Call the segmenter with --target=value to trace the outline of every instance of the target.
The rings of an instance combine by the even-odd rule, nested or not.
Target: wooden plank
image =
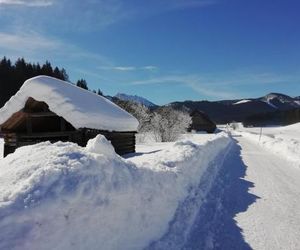
[[[77,133],[77,131],[66,131],[62,132],[60,131],[58,132],[44,132],[40,133],[24,134],[19,134],[20,139],[25,138],[35,138],[52,137],[64,137],[64,136],[68,137],[69,136]]]
[[[31,117],[27,117],[26,122],[26,129],[28,134],[31,134],[32,132],[32,122]]]
[[[65,131],[66,129],[66,124],[65,120],[61,117],[60,118],[60,127],[61,131]]]
[[[51,112],[39,112],[35,113],[25,113],[30,117],[34,117],[32,118],[37,117],[50,117],[57,116],[55,113]]]

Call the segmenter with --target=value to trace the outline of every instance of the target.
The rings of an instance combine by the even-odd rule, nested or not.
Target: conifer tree
[[[88,90],[87,83],[84,79],[81,79],[77,81],[76,86],[80,87],[84,89]]]

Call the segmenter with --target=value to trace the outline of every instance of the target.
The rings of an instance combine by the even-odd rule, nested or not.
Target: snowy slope
[[[293,98],[289,96],[283,94],[277,93],[270,93],[265,96],[259,99],[264,102],[265,102],[271,106],[278,109],[290,109],[294,107],[296,108],[300,106],[298,102],[297,103],[297,98]]]
[[[174,217],[178,207],[201,182],[207,171],[218,167],[221,163],[215,159],[224,158],[231,141],[229,137],[220,133],[201,145],[185,140],[170,144],[163,150],[155,153],[156,157],[133,163],[130,158],[126,160],[115,154],[112,147],[104,137],[99,135],[88,143],[87,147],[83,148],[75,144],[58,142],[54,144],[48,142],[19,148],[16,152],[0,160],[0,249],[142,249],[168,231],[169,223]]]
[[[26,81],[16,95],[11,98],[0,111],[0,125],[4,122],[15,112],[21,110],[24,106],[28,98],[31,97],[38,101],[44,101],[49,105],[49,109],[58,115],[63,117],[76,128],[91,128],[104,130],[127,131],[136,131],[138,126],[138,121],[130,114],[105,98],[61,80],[46,76],[37,76]]]
[[[157,106],[157,105],[146,99],[146,98],[135,95],[129,95],[122,93],[118,93],[118,94],[114,96],[118,98],[118,99],[127,101],[131,101],[142,104],[148,107],[153,107]]]
[[[245,100],[241,100],[237,102],[236,102],[232,104],[235,105],[246,103],[251,102],[251,100],[243,99]]]
[[[241,132],[237,132],[244,137],[254,142],[259,143],[263,147],[267,149],[273,153],[289,160],[293,162],[300,167],[300,123],[299,123],[284,127],[266,128],[262,128],[262,135],[260,136],[260,128],[246,128],[240,127]]]

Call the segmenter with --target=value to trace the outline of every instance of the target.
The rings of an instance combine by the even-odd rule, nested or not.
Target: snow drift
[[[294,163],[300,167],[300,140],[299,136],[300,127],[300,123],[299,123],[284,127],[272,128],[274,129],[263,128],[263,134],[261,135],[257,132],[238,132],[243,136],[249,139],[258,143],[263,147],[267,149],[271,152]],[[271,132],[264,132],[268,130]]]
[[[0,136],[0,159],[3,158],[4,145],[4,141]]]
[[[203,145],[194,144],[190,141],[180,141],[173,144],[170,148],[158,153],[156,159],[151,161],[135,164],[118,156],[105,138],[99,135],[84,148],[72,143],[60,142],[53,144],[46,142],[17,149],[15,153],[8,156],[0,161],[0,249],[135,249],[141,249],[149,245],[152,241],[157,240],[168,230],[168,224],[172,219],[180,203],[186,199],[192,189],[197,187],[208,167],[217,167],[218,163],[211,164],[215,158],[226,151],[230,144],[231,140],[226,134],[220,134]]]

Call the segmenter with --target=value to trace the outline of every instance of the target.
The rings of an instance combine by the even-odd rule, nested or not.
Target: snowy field
[[[267,149],[271,152],[282,157],[287,159],[292,162],[300,168],[300,123],[282,127],[274,127],[252,128],[246,128],[239,126],[236,133],[241,135],[245,137],[254,142],[258,143],[263,147]]]
[[[115,154],[111,146],[102,135],[90,141],[85,149],[74,144],[58,142],[54,144],[48,142],[20,148],[14,153],[5,158],[0,160],[0,249],[138,249],[163,244],[158,240],[172,230],[171,222],[183,211],[186,225],[182,222],[181,233],[182,237],[186,234],[213,181],[231,145],[231,140],[224,132],[217,135],[198,135],[190,136],[189,140],[182,140],[175,143],[159,144],[155,146],[139,146],[136,155],[128,155],[127,160]],[[191,198],[195,201],[186,208],[186,204]],[[178,245],[184,242],[183,237]]]

